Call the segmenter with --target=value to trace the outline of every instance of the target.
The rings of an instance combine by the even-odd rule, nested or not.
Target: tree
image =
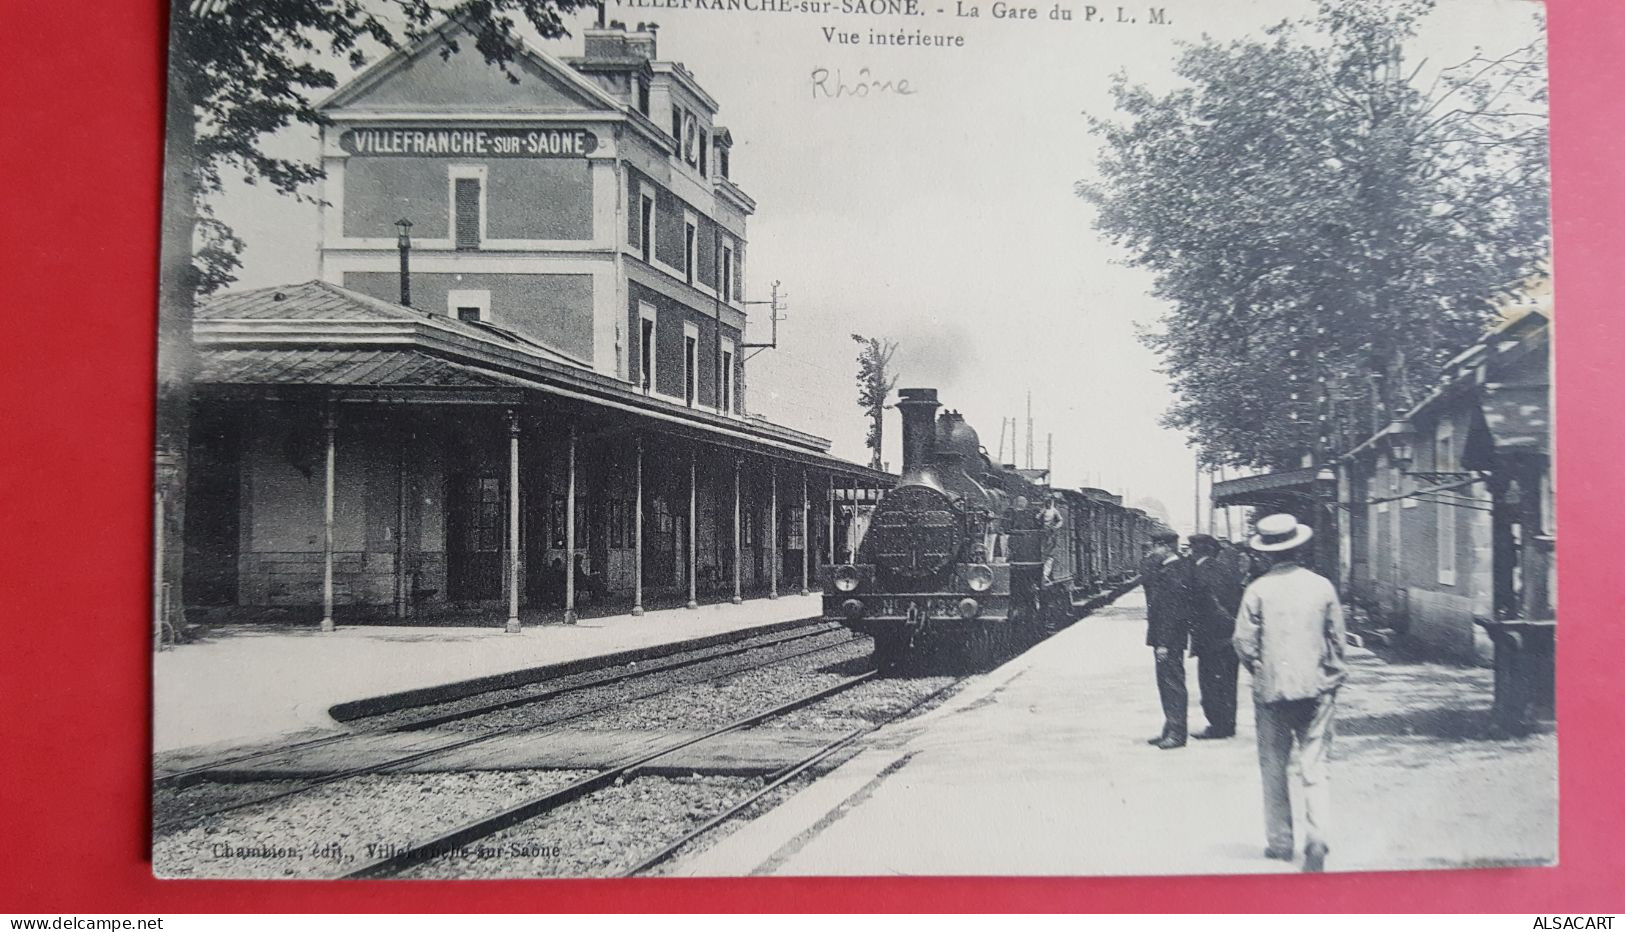
[[[863,409],[870,421],[865,443],[871,451],[871,468],[882,469],[883,416],[887,398],[896,385],[898,378],[890,373],[890,365],[897,348],[896,342],[852,334],[852,339],[861,346],[857,359],[859,369],[857,379],[859,407]]]
[[[1438,364],[1482,334],[1495,303],[1541,267],[1549,251],[1543,29],[1537,19],[1532,42],[1499,56],[1478,55],[1447,68],[1406,61],[1406,49],[1435,0],[1320,0],[1316,17],[1272,26],[1259,38],[1186,45],[1174,68],[1183,85],[1159,94],[1118,75],[1112,88],[1118,119],[1090,118],[1091,128],[1103,141],[1098,177],[1078,183],[1079,194],[1097,206],[1096,227],[1155,275],[1155,293],[1171,310],[1143,339],[1158,355],[1177,397],[1163,423],[1189,432],[1206,465],[1297,466],[1304,452],[1333,453],[1415,403]]]
[[[490,65],[507,70],[520,47],[518,16],[545,39],[565,35],[562,15],[587,4],[580,0],[466,0],[443,6],[420,0],[175,0],[171,9],[157,373],[155,457],[174,466],[158,475],[159,492],[167,502],[162,573],[177,611],[182,606],[184,498],[192,377],[191,330],[195,299],[232,282],[244,244],[212,211],[211,198],[221,192],[224,179],[233,175],[293,197],[311,199],[308,186],[324,177],[320,165],[271,155],[262,146],[268,135],[298,124],[315,127],[325,123],[314,96],[337,86],[338,77],[323,61],[342,61],[357,69],[376,55],[414,43],[447,17],[460,23],[473,38],[473,47]],[[450,40],[442,55],[458,54],[458,43]]]

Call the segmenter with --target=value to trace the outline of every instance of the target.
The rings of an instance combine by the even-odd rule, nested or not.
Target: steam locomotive
[[[1098,489],[1058,490],[1039,483],[1042,474],[992,462],[974,430],[957,411],[941,411],[935,388],[901,389],[897,405],[903,420],[903,468],[898,483],[875,504],[853,562],[822,569],[823,617],[874,638],[876,660],[885,668],[914,655],[954,656],[978,668],[1065,625],[1129,583],[1157,522],[1141,510],[1123,507],[1120,497]]]

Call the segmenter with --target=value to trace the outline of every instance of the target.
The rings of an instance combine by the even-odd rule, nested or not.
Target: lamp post
[[[409,258],[411,247],[411,237],[410,232],[412,225],[410,219],[402,218],[395,223],[399,231],[397,241],[399,256],[399,270],[400,304],[407,307],[411,307],[410,272]]]
[[[1401,471],[1414,460],[1414,442],[1418,432],[1410,421],[1402,419],[1392,421],[1387,431],[1391,459]]]

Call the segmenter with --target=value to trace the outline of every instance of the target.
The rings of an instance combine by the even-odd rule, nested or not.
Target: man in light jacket
[[[1301,548],[1312,538],[1313,530],[1285,513],[1260,518],[1249,546],[1267,557],[1271,567],[1246,587],[1237,615],[1234,642],[1237,655],[1252,675],[1259,758],[1262,777],[1267,842],[1266,857],[1290,861],[1294,855],[1294,836],[1288,784],[1288,766],[1293,743],[1298,745],[1305,806],[1305,871],[1322,871],[1329,848],[1327,840],[1329,817],[1329,753],[1336,693],[1347,676],[1342,606],[1331,582],[1300,564]]]

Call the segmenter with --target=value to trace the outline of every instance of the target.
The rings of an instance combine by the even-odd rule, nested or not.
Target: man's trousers
[[[1155,662],[1157,684],[1165,719],[1162,737],[1184,742],[1187,738],[1187,719],[1188,699],[1184,651],[1177,649],[1168,649],[1164,659]]]
[[[1200,703],[1211,733],[1218,735],[1234,735],[1236,726],[1238,673],[1239,661],[1231,645],[1227,643],[1207,649],[1198,655],[1198,679],[1200,691]]]
[[[1259,762],[1262,778],[1267,844],[1270,849],[1289,851],[1294,849],[1293,815],[1290,802],[1288,769],[1294,742],[1299,748],[1299,771],[1303,785],[1306,845],[1326,845],[1330,816],[1329,787],[1329,760],[1336,689],[1314,698],[1255,704]]]

